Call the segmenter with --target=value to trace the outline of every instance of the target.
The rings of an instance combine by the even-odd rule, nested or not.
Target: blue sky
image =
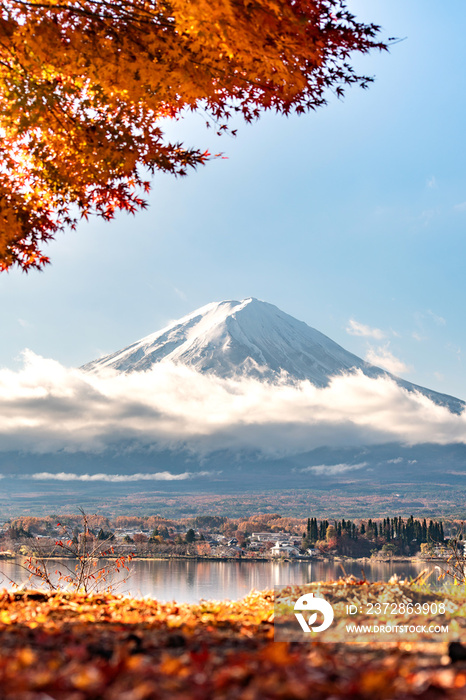
[[[53,262],[44,273],[10,273],[0,277],[0,322],[2,330],[0,366],[14,368],[24,348],[72,367],[124,346],[208,302],[252,296],[274,303],[285,311],[315,327],[355,353],[387,367],[413,382],[466,399],[466,381],[463,356],[466,346],[464,317],[466,241],[466,173],[464,163],[464,134],[466,45],[463,39],[466,5],[460,0],[440,4],[432,0],[349,2],[357,17],[383,25],[383,36],[407,37],[387,53],[358,58],[357,68],[377,78],[368,91],[353,88],[342,102],[329,95],[329,105],[316,113],[287,119],[268,114],[251,127],[240,123],[237,138],[216,138],[204,128],[204,117],[196,116],[167,128],[188,144],[224,152],[228,159],[218,160],[183,179],[155,176],[148,210],[133,217],[122,215],[109,224],[94,220],[60,236],[46,249]]]

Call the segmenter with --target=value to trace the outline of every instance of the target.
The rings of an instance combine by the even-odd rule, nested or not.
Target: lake
[[[122,593],[137,597],[150,596],[162,601],[197,602],[202,599],[240,599],[253,589],[260,590],[273,588],[274,585],[299,584],[320,580],[325,581],[334,580],[343,574],[340,562],[305,561],[287,562],[263,561],[205,561],[171,559],[167,560],[139,560],[131,563],[131,574],[127,582],[118,587],[115,592]],[[363,564],[344,561],[345,573],[361,578],[361,567],[369,581],[387,581],[394,573],[401,577],[414,578],[425,568],[434,569],[434,563],[371,562]],[[19,585],[28,583],[28,573],[19,566],[20,561],[5,560],[0,562],[0,587],[12,589],[12,580]],[[55,560],[50,567],[53,572],[61,564]],[[428,582],[435,584],[437,577],[433,573]],[[114,574],[115,582],[123,578],[122,574]]]

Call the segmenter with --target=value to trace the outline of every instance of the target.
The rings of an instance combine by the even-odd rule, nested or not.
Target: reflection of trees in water
[[[260,590],[272,588],[276,585],[299,584],[322,580],[327,581],[337,579],[344,574],[339,562],[248,562],[177,560],[141,560],[132,562],[130,566],[132,572],[127,582],[118,592],[139,596],[150,596],[163,601],[195,602],[202,598],[211,599],[239,599],[254,589]],[[433,568],[434,564],[425,563],[373,562],[365,563],[342,561],[346,573],[361,578],[363,569],[367,579],[371,581],[388,580],[392,574],[414,578],[424,567]],[[0,564],[0,587],[11,588],[10,578],[19,585],[28,582],[28,574],[15,561],[3,560]],[[437,583],[432,575],[432,584]]]
[[[21,568],[20,564],[14,561],[8,560],[0,560],[0,587],[8,589],[12,588],[12,581],[19,585],[27,582],[29,577],[28,572]]]
[[[189,589],[194,589],[196,582],[196,572],[195,561],[186,561],[186,582]]]

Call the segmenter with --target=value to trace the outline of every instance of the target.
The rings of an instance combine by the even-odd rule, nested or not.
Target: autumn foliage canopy
[[[228,129],[228,120],[238,112],[247,122],[257,118],[263,110],[300,113],[323,105],[329,88],[341,96],[345,86],[356,83],[365,87],[371,79],[356,74],[349,62],[352,53],[387,48],[377,40],[378,26],[358,22],[340,0],[120,0],[4,0],[0,4],[0,270],[16,265],[25,270],[42,267],[49,260],[41,251],[41,245],[67,226],[75,226],[79,217],[95,214],[110,220],[118,209],[133,212],[146,205],[141,195],[149,189],[150,174],[159,169],[179,176],[209,159],[210,153],[167,141],[161,129],[162,119],[179,117],[190,111],[202,111],[220,132]]]

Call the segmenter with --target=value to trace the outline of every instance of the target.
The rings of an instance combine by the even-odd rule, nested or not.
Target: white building
[[[280,541],[277,541],[270,551],[273,556],[299,556],[299,550],[295,547]]]
[[[253,532],[251,536],[251,540],[259,542],[272,542],[288,540],[291,536],[289,534],[282,532]]]

